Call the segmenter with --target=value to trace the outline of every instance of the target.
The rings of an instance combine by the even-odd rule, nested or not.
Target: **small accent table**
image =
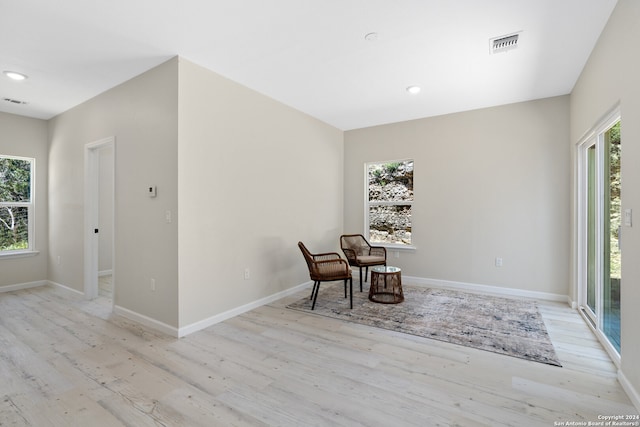
[[[376,266],[371,269],[371,275],[370,288],[368,297],[370,301],[378,303],[391,304],[395,304],[403,302],[404,298],[401,281],[401,268],[390,266]]]

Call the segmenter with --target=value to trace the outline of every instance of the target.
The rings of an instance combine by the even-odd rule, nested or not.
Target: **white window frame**
[[[413,162],[415,167],[415,160],[411,158],[407,158],[403,159],[369,162],[365,163],[364,168],[364,235],[367,240],[371,242],[370,231],[370,217],[369,215],[371,206],[410,206],[412,214],[412,229],[413,227],[413,207],[415,200],[415,191],[414,194],[414,200],[410,201],[380,201],[372,203],[369,199],[369,167],[373,165],[381,165],[395,163]],[[412,234],[411,244],[398,244],[379,242],[373,243],[377,246],[381,246],[395,250],[415,250],[414,242]]]
[[[27,207],[27,215],[28,225],[27,229],[28,237],[28,245],[27,249],[9,250],[0,250],[0,257],[9,257],[29,255],[33,255],[38,253],[35,249],[35,186],[36,158],[0,154],[0,158],[5,159],[13,159],[26,161],[30,161],[30,200],[27,202],[6,202],[0,201],[0,206],[23,207]]]

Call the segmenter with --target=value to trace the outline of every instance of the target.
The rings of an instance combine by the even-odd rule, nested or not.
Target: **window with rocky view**
[[[368,238],[371,242],[384,244],[408,246],[412,244],[411,236],[412,224],[411,220],[412,214],[412,205],[414,200],[413,185],[413,176],[414,164],[413,160],[401,160],[403,161],[372,163],[367,164],[367,192],[366,203]]]

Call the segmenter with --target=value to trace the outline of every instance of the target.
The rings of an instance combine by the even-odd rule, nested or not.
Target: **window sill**
[[[414,251],[418,249],[414,246],[408,245],[393,245],[387,244],[371,243],[373,247],[374,246],[380,246],[385,248],[389,251]]]
[[[25,250],[26,251],[10,251],[4,253],[0,253],[0,259],[19,258],[36,256],[41,252],[37,251]]]

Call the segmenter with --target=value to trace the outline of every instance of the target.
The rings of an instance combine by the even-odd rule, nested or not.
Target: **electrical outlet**
[[[399,258],[399,251],[395,251],[394,256],[395,258]]]
[[[248,268],[247,267],[244,271],[244,278],[245,280],[249,280],[250,278],[250,269]]]
[[[150,281],[150,287],[151,291],[155,291],[156,289],[156,280],[153,278],[151,278]]]
[[[57,261],[57,265],[61,265],[61,257],[59,254],[57,257],[56,263]]]
[[[503,265],[503,259],[500,257],[496,257],[495,260],[495,266],[498,267],[502,267]]]

